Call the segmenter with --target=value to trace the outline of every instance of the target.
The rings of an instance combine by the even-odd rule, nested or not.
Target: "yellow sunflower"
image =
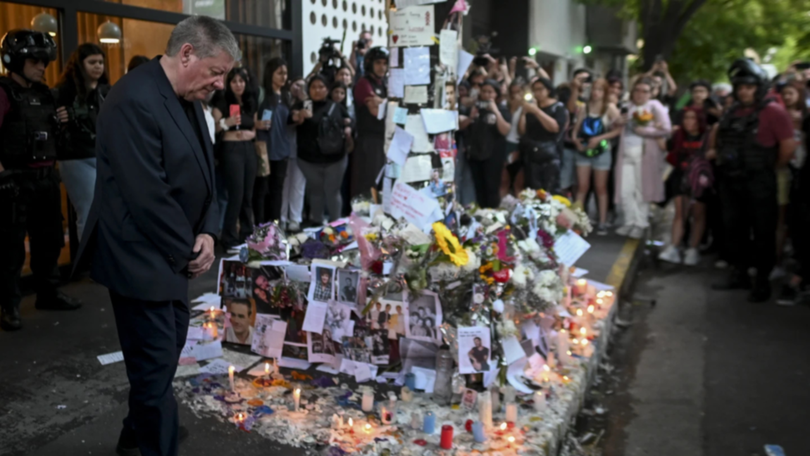
[[[460,266],[466,265],[469,260],[467,252],[460,245],[458,240],[448,228],[442,222],[437,222],[432,225],[437,244],[444,254],[446,254],[455,265]]]
[[[555,195],[551,198],[558,201],[567,207],[571,208],[571,201],[566,198],[562,196],[559,195]]]

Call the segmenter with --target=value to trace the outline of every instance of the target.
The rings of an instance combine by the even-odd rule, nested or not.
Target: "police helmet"
[[[730,67],[727,74],[733,85],[744,84],[750,84],[760,86],[764,85],[768,80],[768,75],[762,68],[750,59],[738,59]]]
[[[389,50],[386,47],[374,47],[369,50],[364,57],[364,68],[365,72],[369,73],[373,73],[373,65],[375,61],[380,60],[384,60],[388,61],[390,54]]]
[[[10,71],[18,74],[22,74],[26,59],[31,58],[43,61],[46,65],[56,59],[56,45],[53,39],[47,33],[24,29],[15,29],[6,33],[0,42],[0,58],[4,67]]]

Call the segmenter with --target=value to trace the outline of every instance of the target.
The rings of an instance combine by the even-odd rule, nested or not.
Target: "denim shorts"
[[[579,154],[576,150],[570,148],[564,148],[563,150],[560,171],[560,189],[568,189],[574,184],[575,178],[574,168],[575,156]]]
[[[585,166],[590,166],[593,170],[608,171],[611,169],[612,161],[612,156],[610,150],[608,150],[597,156],[589,158],[579,152],[575,152],[576,167]]]

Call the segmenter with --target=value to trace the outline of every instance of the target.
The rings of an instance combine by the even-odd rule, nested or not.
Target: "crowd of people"
[[[596,234],[605,235],[613,225],[619,235],[641,238],[649,226],[651,206],[674,202],[675,212],[670,244],[659,254],[662,260],[694,266],[700,259],[699,250],[711,244],[719,254],[718,266],[732,265],[733,277],[726,287],[753,287],[752,300],[764,300],[770,295],[769,279],[785,274],[785,267],[805,252],[802,241],[788,234],[803,222],[804,189],[800,179],[804,159],[807,65],[798,63],[773,80],[750,60],[737,61],[728,74],[733,85],[693,81],[686,97],[676,98],[679,90],[664,60],[656,60],[649,72],[632,77],[626,88],[623,74],[612,71],[601,78],[586,69],[576,69],[570,80],[556,85],[533,58],[495,59],[485,53],[474,60],[455,91],[448,90],[445,106],[459,111],[459,129],[455,135],[456,167],[451,190],[460,203],[496,208],[507,194],[517,195],[525,188],[541,188],[564,195],[587,207],[593,201]],[[223,90],[216,91],[202,105],[214,151],[219,239],[226,251],[241,244],[257,224],[275,220],[290,233],[349,214],[351,199],[379,186],[378,174],[385,165],[385,120],[377,114],[387,96],[388,48],[375,46],[366,31],[353,43],[351,56],[346,58],[335,48],[322,48],[320,60],[307,77],[291,76],[287,62],[278,56],[266,62],[261,78],[239,64],[227,73]],[[26,200],[2,211],[15,217],[3,226],[0,241],[13,254],[4,256],[3,328],[19,328],[19,277],[25,254],[21,243],[26,233],[43,247],[30,249],[39,291],[38,307],[75,309],[80,303],[56,291],[55,262],[62,244],[58,180],[60,175],[77,215],[77,233],[83,235],[96,187],[96,119],[110,88],[103,49],[89,42],[78,46],[52,90],[40,82],[46,65],[55,58],[55,44],[46,34],[18,29],[5,35],[2,45],[9,75],[0,80],[0,134],[4,144],[0,162],[6,171],[1,191],[22,193]],[[807,272],[798,271],[783,292],[786,302],[798,295]],[[151,59],[136,55],[127,68],[132,73]],[[749,281],[748,268],[756,268],[755,280]]]

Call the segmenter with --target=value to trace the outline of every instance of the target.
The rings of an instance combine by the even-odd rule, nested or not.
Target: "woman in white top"
[[[611,149],[611,139],[616,137],[621,133],[620,129],[611,128],[620,117],[620,113],[616,106],[610,102],[610,87],[606,80],[600,78],[593,82],[590,98],[577,115],[577,122],[572,132],[572,140],[578,151],[576,158],[577,183],[576,201],[584,206],[590,187],[591,175],[593,171],[598,208],[598,222],[596,233],[600,235],[607,235],[607,226],[606,221],[609,200],[607,186],[612,162]]]
[[[512,81],[508,89],[508,98],[506,101],[507,107],[512,115],[511,127],[506,138],[506,159],[502,176],[500,193],[502,198],[512,191],[514,195],[518,195],[523,188],[524,179],[521,161],[519,155],[519,146],[520,136],[518,130],[518,125],[522,113],[526,90],[523,79],[519,78]]]

